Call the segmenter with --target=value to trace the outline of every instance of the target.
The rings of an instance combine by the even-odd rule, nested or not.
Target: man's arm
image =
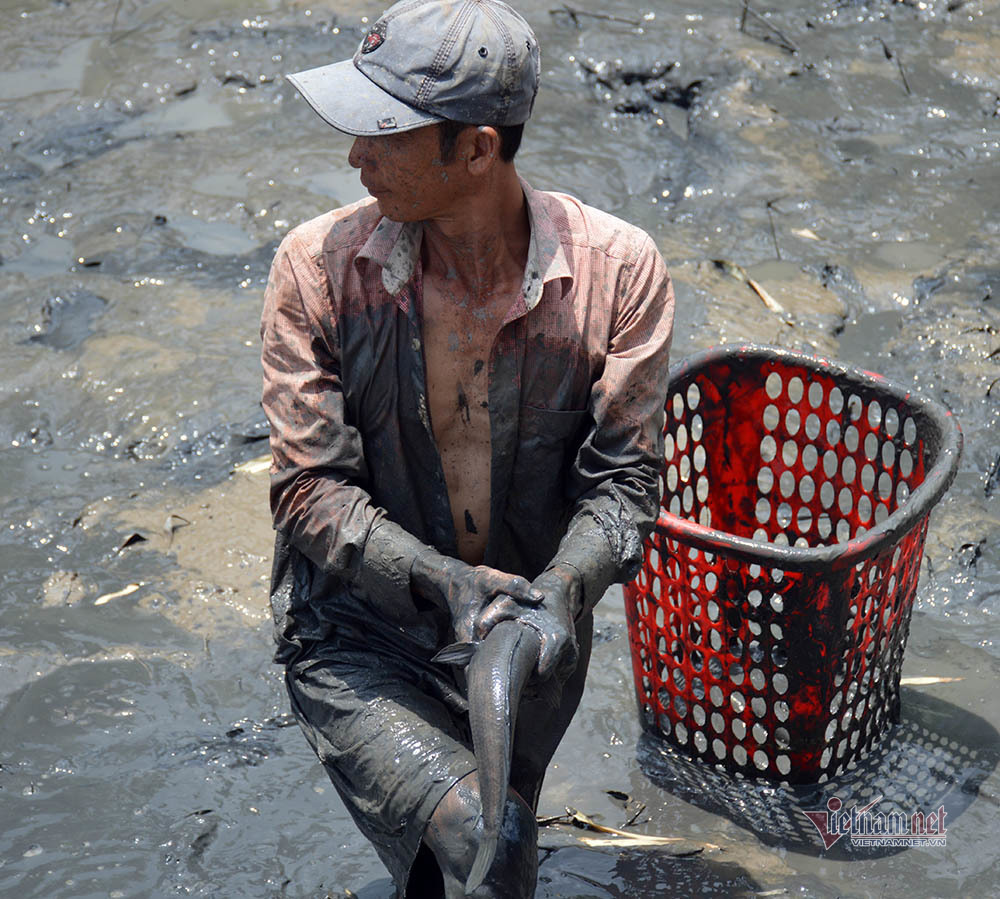
[[[335,572],[343,581],[358,584],[375,604],[389,614],[404,619],[414,611],[412,587],[428,601],[446,610],[469,639],[479,611],[496,596],[509,593],[528,605],[540,601],[525,580],[481,566],[474,568],[439,554],[389,518],[366,491],[367,472],[362,435],[346,410],[342,377],[337,312],[320,259],[312,257],[302,242],[292,233],[281,243],[271,268],[262,318],[263,405],[271,426],[272,470],[270,496],[274,525],[289,542],[321,569]]]
[[[592,609],[611,583],[634,579],[641,563],[643,543],[658,518],[663,447],[664,408],[669,376],[669,354],[673,332],[674,296],[671,280],[661,257],[652,240],[645,235],[617,298],[616,317],[602,374],[592,388],[589,407],[595,424],[581,447],[574,463],[571,480],[581,493],[565,536],[548,568],[577,573],[581,585],[580,612]]]

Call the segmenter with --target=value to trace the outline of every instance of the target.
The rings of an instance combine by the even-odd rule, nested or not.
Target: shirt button
[[[421,346],[420,338],[413,338],[411,345],[414,351],[419,351]]]

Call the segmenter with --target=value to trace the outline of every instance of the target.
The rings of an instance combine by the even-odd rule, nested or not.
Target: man
[[[480,833],[478,783],[463,676],[431,659],[446,644],[483,636],[501,619],[521,619],[542,637],[536,681],[555,678],[563,697],[557,710],[529,694],[518,712],[509,797],[495,863],[475,896],[532,896],[537,872],[535,812],[544,772],[580,700],[590,653],[593,607],[610,584],[633,577],[658,508],[658,482],[674,296],[662,261],[648,235],[566,196],[537,192],[520,180],[512,163],[538,87],[539,51],[528,23],[499,0],[402,0],[374,23],[353,59],[289,77],[327,123],[356,137],[348,159],[373,197],[294,228],[275,254],[263,312],[264,405],[270,420],[273,459],[271,503],[277,534],[272,589],[276,639],[293,711],[355,821],[391,872],[401,896],[462,896]]]

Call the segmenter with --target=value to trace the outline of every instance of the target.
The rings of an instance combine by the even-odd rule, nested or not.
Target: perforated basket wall
[[[898,716],[899,678],[930,509],[952,482],[961,448],[961,432],[950,413],[873,375],[809,356],[762,346],[714,348],[672,368],[666,420],[662,511],[637,580],[625,588],[626,608],[636,690],[644,727],[667,738],[693,756],[750,776],[794,783],[822,782],[866,754]]]

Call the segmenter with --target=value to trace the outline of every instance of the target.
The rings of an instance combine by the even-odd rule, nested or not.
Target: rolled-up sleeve
[[[409,574],[414,556],[426,547],[420,541],[391,521],[364,488],[368,477],[361,434],[348,415],[342,381],[337,310],[320,257],[313,257],[293,232],[282,242],[273,261],[265,296],[261,327],[263,378],[263,407],[270,423],[272,460],[270,498],[274,527],[297,549],[321,569],[333,573],[346,583],[360,583],[371,595],[410,605]]]
[[[552,564],[566,563],[581,573],[584,608],[592,608],[610,584],[634,579],[641,562],[643,544],[658,516],[663,448],[664,405],[667,389],[674,309],[673,287],[663,261],[651,239],[646,235],[637,248],[634,262],[621,271],[614,322],[602,371],[591,392],[589,409],[594,425],[579,449],[571,476],[580,497]]]

